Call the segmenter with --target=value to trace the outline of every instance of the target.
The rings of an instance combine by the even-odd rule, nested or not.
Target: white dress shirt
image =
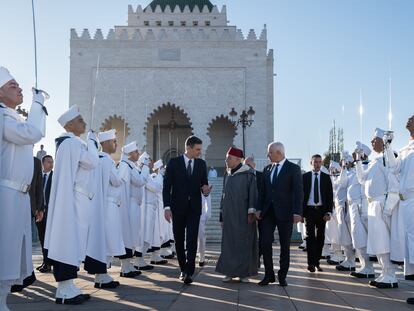
[[[275,173],[276,169],[277,166],[277,175],[275,176],[278,176],[283,166],[286,161],[286,158],[283,159],[283,160],[277,163],[278,162],[273,162],[272,165],[272,169],[270,177],[271,182],[273,181],[273,177]],[[277,165],[277,164],[279,164],[278,168]]]
[[[185,163],[185,165],[186,169],[187,169],[189,161],[191,160],[191,172],[195,171],[194,170],[194,159],[191,159],[186,156],[186,154],[183,154],[184,159]]]
[[[316,171],[312,171],[311,183],[311,187],[309,199],[307,204],[309,205],[307,206],[321,206],[323,205],[322,201],[320,183],[321,175],[321,171],[315,172]],[[319,201],[318,203],[315,203],[314,196],[315,178],[316,174],[318,177],[317,176],[318,183]]]

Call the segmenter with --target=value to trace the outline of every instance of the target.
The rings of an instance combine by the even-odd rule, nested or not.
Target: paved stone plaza
[[[168,266],[157,267],[153,272],[146,273],[135,279],[119,279],[119,265],[114,266],[110,272],[114,278],[121,281],[122,285],[117,290],[96,290],[93,286],[93,278],[82,272],[77,282],[86,293],[90,293],[92,297],[90,301],[80,306],[60,306],[54,304],[55,283],[51,274],[37,274],[38,280],[35,284],[21,294],[10,295],[8,301],[12,311],[29,310],[43,311],[48,310],[173,310],[179,311],[188,310],[200,311],[205,310],[281,310],[285,311],[296,310],[374,310],[401,311],[414,309],[405,303],[406,298],[414,295],[414,282],[401,281],[399,289],[387,290],[380,290],[369,287],[366,282],[351,278],[346,273],[336,272],[332,266],[322,265],[325,271],[311,275],[306,269],[306,253],[298,250],[296,246],[292,246],[292,258],[291,271],[287,280],[289,285],[286,289],[275,285],[262,288],[256,284],[263,275],[263,271],[248,284],[233,283],[229,284],[222,283],[221,276],[214,272],[215,265],[219,252],[219,245],[208,245],[208,263],[206,267],[196,272],[195,282],[190,286],[184,286],[178,280],[177,262],[173,259]],[[34,261],[37,266],[40,260],[39,252],[35,250]],[[402,269],[397,275],[402,278]]]

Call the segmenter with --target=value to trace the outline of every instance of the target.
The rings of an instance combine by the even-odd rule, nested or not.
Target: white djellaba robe
[[[163,180],[162,175],[154,173],[150,175],[145,186],[144,191],[144,198],[143,207],[145,208],[144,233],[144,241],[149,247],[160,248],[162,244],[161,237],[161,233],[160,210],[164,208],[160,203],[159,196],[162,192],[163,186]]]
[[[24,279],[33,273],[32,253],[31,212],[29,194],[13,189],[9,186],[5,186],[4,182],[11,182],[16,186],[30,185],[33,175],[33,144],[37,143],[44,135],[46,115],[39,104],[32,104],[27,121],[22,118],[17,112],[0,103],[0,184],[1,213],[0,238],[0,286],[4,285],[21,284]]]
[[[102,194],[102,206],[104,211],[104,215],[106,250],[106,254],[109,262],[111,257],[117,256],[121,256],[125,254],[125,246],[123,240],[122,225],[120,207],[121,209],[121,190],[122,180],[120,179],[118,170],[115,163],[108,153],[103,152],[99,152],[99,166],[101,170]]]
[[[347,170],[342,170],[339,176],[333,176],[332,181],[334,194],[334,198],[336,218],[338,223],[338,236],[339,244],[344,248],[350,247],[352,245],[352,241],[350,231],[350,217],[347,204]]]
[[[206,244],[206,225],[208,221],[211,217],[211,197],[210,193],[207,197],[202,194],[201,196],[202,198],[202,213],[200,217],[200,220],[198,236],[198,249],[200,262],[204,262],[205,258]]]
[[[367,250],[368,254],[375,255],[390,253],[390,232],[383,218],[383,210],[388,189],[388,171],[384,164],[384,159],[382,154],[374,153],[374,158],[368,165],[367,169],[364,169],[360,161],[357,162],[356,169],[358,179],[360,183],[365,185],[365,194],[369,201],[368,210],[368,231]]]
[[[143,194],[143,188],[147,181],[149,174],[149,170],[148,166],[143,166],[142,170],[140,171],[135,163],[127,159],[124,159],[119,164],[119,177],[122,179],[123,183],[121,191],[121,217],[124,243],[126,248],[134,250],[143,253],[144,243],[144,212],[142,208]]]
[[[348,182],[347,193],[347,197],[349,209],[350,219],[350,225],[353,248],[358,249],[367,248],[368,212],[368,202],[364,192],[364,185],[359,182],[356,172],[356,168],[348,169],[347,178]],[[364,165],[364,169],[367,169],[367,165]]]
[[[414,198],[414,140],[410,140],[409,144],[400,150],[398,158],[392,156],[392,150],[391,146],[387,149],[387,157],[391,170],[399,175],[400,184],[399,189],[400,202],[399,206],[399,210],[402,215],[404,225],[405,237],[405,258],[404,273],[406,276],[410,276],[414,275]]]
[[[48,257],[56,261],[70,265],[79,267],[81,263],[85,258],[87,254],[91,257],[95,259],[92,254],[93,243],[88,243],[88,233],[93,219],[90,214],[94,207],[93,197],[95,196],[96,186],[94,171],[98,164],[98,152],[94,141],[89,139],[86,144],[80,137],[76,137],[73,133],[65,133],[60,137],[69,136],[60,145],[56,152],[55,167],[52,183],[49,204],[45,238],[45,248],[48,249]],[[90,246],[89,251],[86,250]]]

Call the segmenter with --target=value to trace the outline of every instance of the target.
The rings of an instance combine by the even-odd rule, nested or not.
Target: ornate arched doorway
[[[130,129],[128,125],[122,117],[115,115],[109,117],[101,124],[100,131],[106,131],[111,129],[115,129],[117,133],[117,144],[118,144],[116,153],[112,156],[115,161],[119,161],[120,160],[121,152],[122,147],[124,146],[130,133]]]
[[[151,113],[148,119],[146,128],[147,150],[153,159],[156,160],[161,158],[166,163],[168,163],[169,159],[177,156],[185,152],[184,145],[186,138],[192,134],[193,130],[191,122],[187,114],[180,108],[174,104],[167,102]]]
[[[206,151],[206,157],[207,165],[215,167],[220,175],[224,174],[225,165],[225,161],[224,163],[226,153],[229,147],[233,146],[234,137],[236,136],[236,130],[229,118],[223,115],[220,115],[210,122],[208,130],[208,135],[210,136],[211,142]]]

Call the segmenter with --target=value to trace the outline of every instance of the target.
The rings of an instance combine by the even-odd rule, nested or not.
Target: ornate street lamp
[[[238,113],[236,112],[234,106],[231,110],[229,114],[231,119],[231,121],[235,128],[237,128],[240,124],[242,128],[243,149],[243,151],[246,157],[245,142],[245,132],[246,128],[252,126],[254,119],[255,111],[254,111],[252,105],[247,112],[244,109],[238,118]]]

